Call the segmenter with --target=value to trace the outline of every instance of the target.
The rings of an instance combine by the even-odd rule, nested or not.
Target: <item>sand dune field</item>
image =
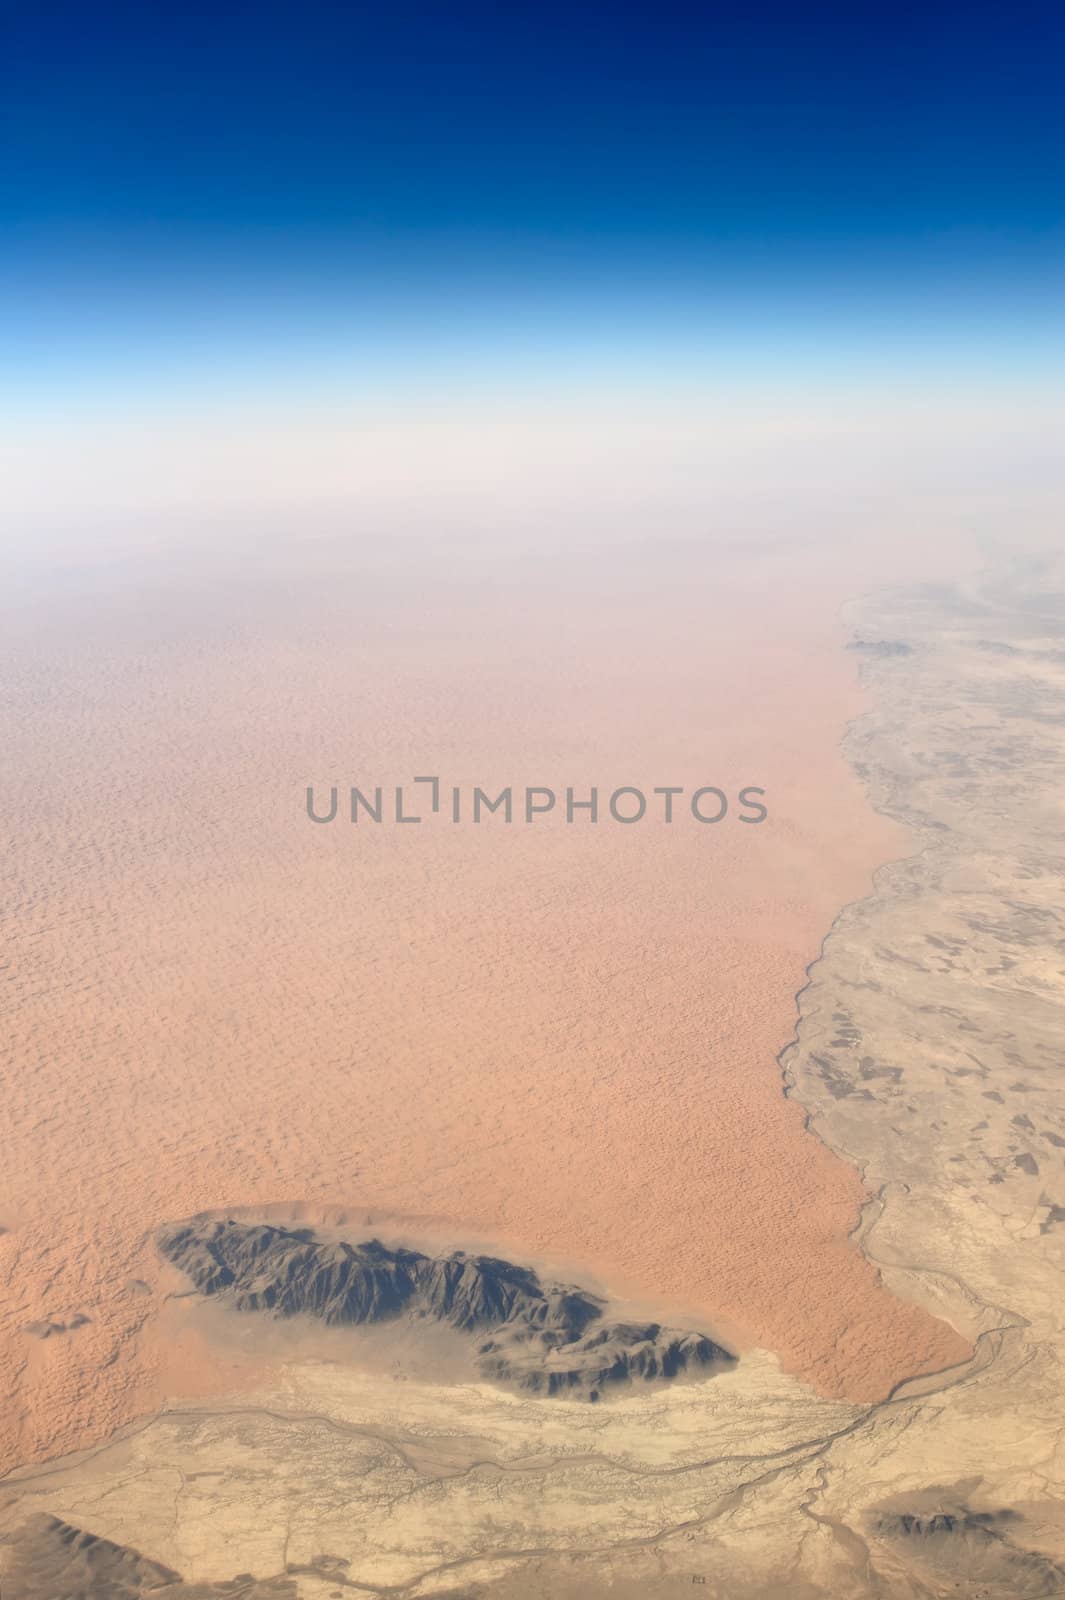
[[[195,1350],[162,1350],[156,1335],[160,1274],[151,1231],[197,1209],[301,1201],[399,1211],[594,1272],[615,1291],[660,1299],[746,1345],[762,1344],[826,1395],[874,1399],[904,1377],[963,1359],[967,1346],[949,1327],[886,1291],[849,1239],[863,1195],[857,1173],[804,1131],[802,1110],[783,1099],[777,1057],[792,1036],[804,972],[841,907],[867,891],[874,866],[902,849],[902,834],[872,813],[837,746],[860,695],[836,609],[861,576],[844,550],[726,550],[686,542],[652,555],[637,543],[614,552],[455,553],[389,562],[348,545],[287,576],[217,557],[175,574],[146,559],[106,570],[76,596],[55,591],[6,619],[4,727],[5,1140],[0,1196],[7,1460],[25,1462],[95,1441],[171,1392],[198,1392],[215,1382]],[[650,813],[638,826],[550,817],[452,824],[445,809],[415,826],[309,822],[305,786],[390,786],[433,773],[446,785],[586,787],[762,787],[770,816],[758,827]]]

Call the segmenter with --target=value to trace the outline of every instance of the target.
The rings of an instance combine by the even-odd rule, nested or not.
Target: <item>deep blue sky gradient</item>
[[[158,369],[165,376],[180,360],[240,364],[267,348],[284,360],[345,362],[345,352],[433,346],[459,361],[464,350],[513,350],[527,342],[653,353],[728,335],[738,351],[806,331],[808,344],[892,345],[909,329],[915,349],[945,329],[950,343],[1032,356],[1059,336],[1065,229],[1065,5],[1048,3],[960,4],[496,5],[389,2],[376,4],[24,7],[0,40],[3,158],[0,332],[21,378]]]

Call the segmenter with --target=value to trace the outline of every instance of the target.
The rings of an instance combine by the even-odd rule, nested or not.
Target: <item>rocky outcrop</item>
[[[31,1517],[14,1535],[3,1541],[8,1547],[8,1559],[4,1562],[0,1592],[13,1600],[147,1600],[148,1595],[164,1600],[223,1600],[227,1596],[248,1600],[297,1600],[297,1583],[286,1577],[258,1581],[249,1573],[228,1581],[185,1583],[177,1572],[140,1554],[137,1550],[106,1540],[52,1516],[40,1514]]]
[[[543,1283],[534,1271],[499,1258],[455,1252],[439,1256],[387,1246],[375,1239],[355,1243],[322,1239],[311,1229],[290,1229],[235,1220],[196,1219],[161,1231],[159,1250],[205,1295],[220,1297],[239,1310],[287,1317],[305,1314],[331,1326],[379,1324],[403,1317],[430,1320],[477,1338],[476,1360],[485,1377],[548,1396],[571,1394],[596,1401],[605,1386],[641,1381],[665,1380],[731,1363],[736,1358],[706,1335],[665,1328],[657,1323],[606,1322],[604,1301],[573,1286]]]

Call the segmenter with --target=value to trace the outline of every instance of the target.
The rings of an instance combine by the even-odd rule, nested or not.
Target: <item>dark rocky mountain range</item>
[[[533,1270],[502,1259],[458,1251],[438,1256],[387,1246],[375,1239],[359,1242],[321,1238],[310,1228],[284,1228],[262,1223],[197,1218],[162,1230],[158,1240],[161,1254],[189,1278],[200,1294],[221,1299],[238,1310],[281,1317],[308,1316],[331,1326],[373,1325],[400,1319],[429,1320],[476,1338],[476,1363],[486,1378],[531,1392],[597,1400],[605,1386],[704,1373],[733,1362],[735,1357],[705,1334],[667,1328],[656,1322],[611,1322],[605,1319],[606,1302],[574,1286],[542,1282]]]

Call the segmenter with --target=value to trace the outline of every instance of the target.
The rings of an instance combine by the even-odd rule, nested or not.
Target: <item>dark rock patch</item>
[[[736,1357],[704,1334],[667,1328],[657,1323],[605,1322],[603,1301],[575,1287],[542,1282],[534,1271],[502,1259],[455,1252],[440,1257],[386,1246],[376,1239],[355,1243],[322,1239],[312,1231],[225,1220],[196,1220],[164,1229],[158,1237],[159,1250],[205,1295],[220,1298],[242,1312],[259,1312],[278,1317],[309,1316],[329,1326],[364,1326],[406,1319],[432,1321],[478,1338],[475,1358],[485,1377],[537,1394],[597,1398],[602,1387],[638,1381],[667,1380],[732,1364]]]

